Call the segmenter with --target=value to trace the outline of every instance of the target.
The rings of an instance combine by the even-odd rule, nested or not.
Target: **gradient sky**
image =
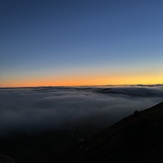
[[[60,85],[88,85],[121,84],[150,84],[163,83],[163,0],[0,0],[0,87],[17,86],[37,86]]]

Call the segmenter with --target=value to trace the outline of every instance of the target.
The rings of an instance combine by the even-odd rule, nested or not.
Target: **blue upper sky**
[[[15,82],[20,83],[26,80],[41,80],[46,77],[48,81],[53,81],[55,86],[55,79],[72,80],[75,75],[77,77],[86,75],[87,77],[93,74],[98,77],[102,74],[105,76],[117,75],[121,74],[128,75],[135,73],[135,75],[141,74],[155,74],[160,76],[163,72],[163,68],[162,64],[163,58],[163,0],[74,0],[0,0],[0,80],[1,86],[8,86]],[[110,83],[107,78],[106,83]],[[131,83],[127,81],[125,83]],[[161,83],[162,81],[157,81]]]

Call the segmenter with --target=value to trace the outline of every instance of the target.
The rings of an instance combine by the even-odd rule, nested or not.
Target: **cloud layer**
[[[140,110],[145,109],[162,101],[163,97],[163,86],[129,86],[127,87],[77,87],[73,88],[67,87],[50,87],[30,88],[0,89],[0,129],[1,133],[19,129],[27,131],[42,130],[50,128],[67,129],[86,127],[104,128],[126,116],[133,113],[136,110]]]

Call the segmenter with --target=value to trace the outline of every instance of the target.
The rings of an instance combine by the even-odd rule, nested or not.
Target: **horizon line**
[[[44,85],[40,86],[0,86],[0,88],[4,89],[7,88],[5,89],[10,88],[32,88],[47,87],[98,87],[102,86],[100,87],[105,86],[163,86],[163,83],[158,83],[156,84],[109,84],[101,85],[103,84],[99,85],[71,85],[73,86],[69,85],[59,85],[61,86],[57,85],[53,85],[45,86]]]

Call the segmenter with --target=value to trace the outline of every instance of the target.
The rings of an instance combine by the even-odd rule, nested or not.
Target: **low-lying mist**
[[[117,121],[130,114],[132,114],[136,110],[140,110],[145,109],[162,101],[163,97],[163,85],[155,86],[144,86],[108,87],[49,87],[27,88],[6,88],[0,89],[0,135],[19,130],[30,133],[35,132],[53,129],[70,130],[84,128],[93,128],[102,129],[109,126]]]

